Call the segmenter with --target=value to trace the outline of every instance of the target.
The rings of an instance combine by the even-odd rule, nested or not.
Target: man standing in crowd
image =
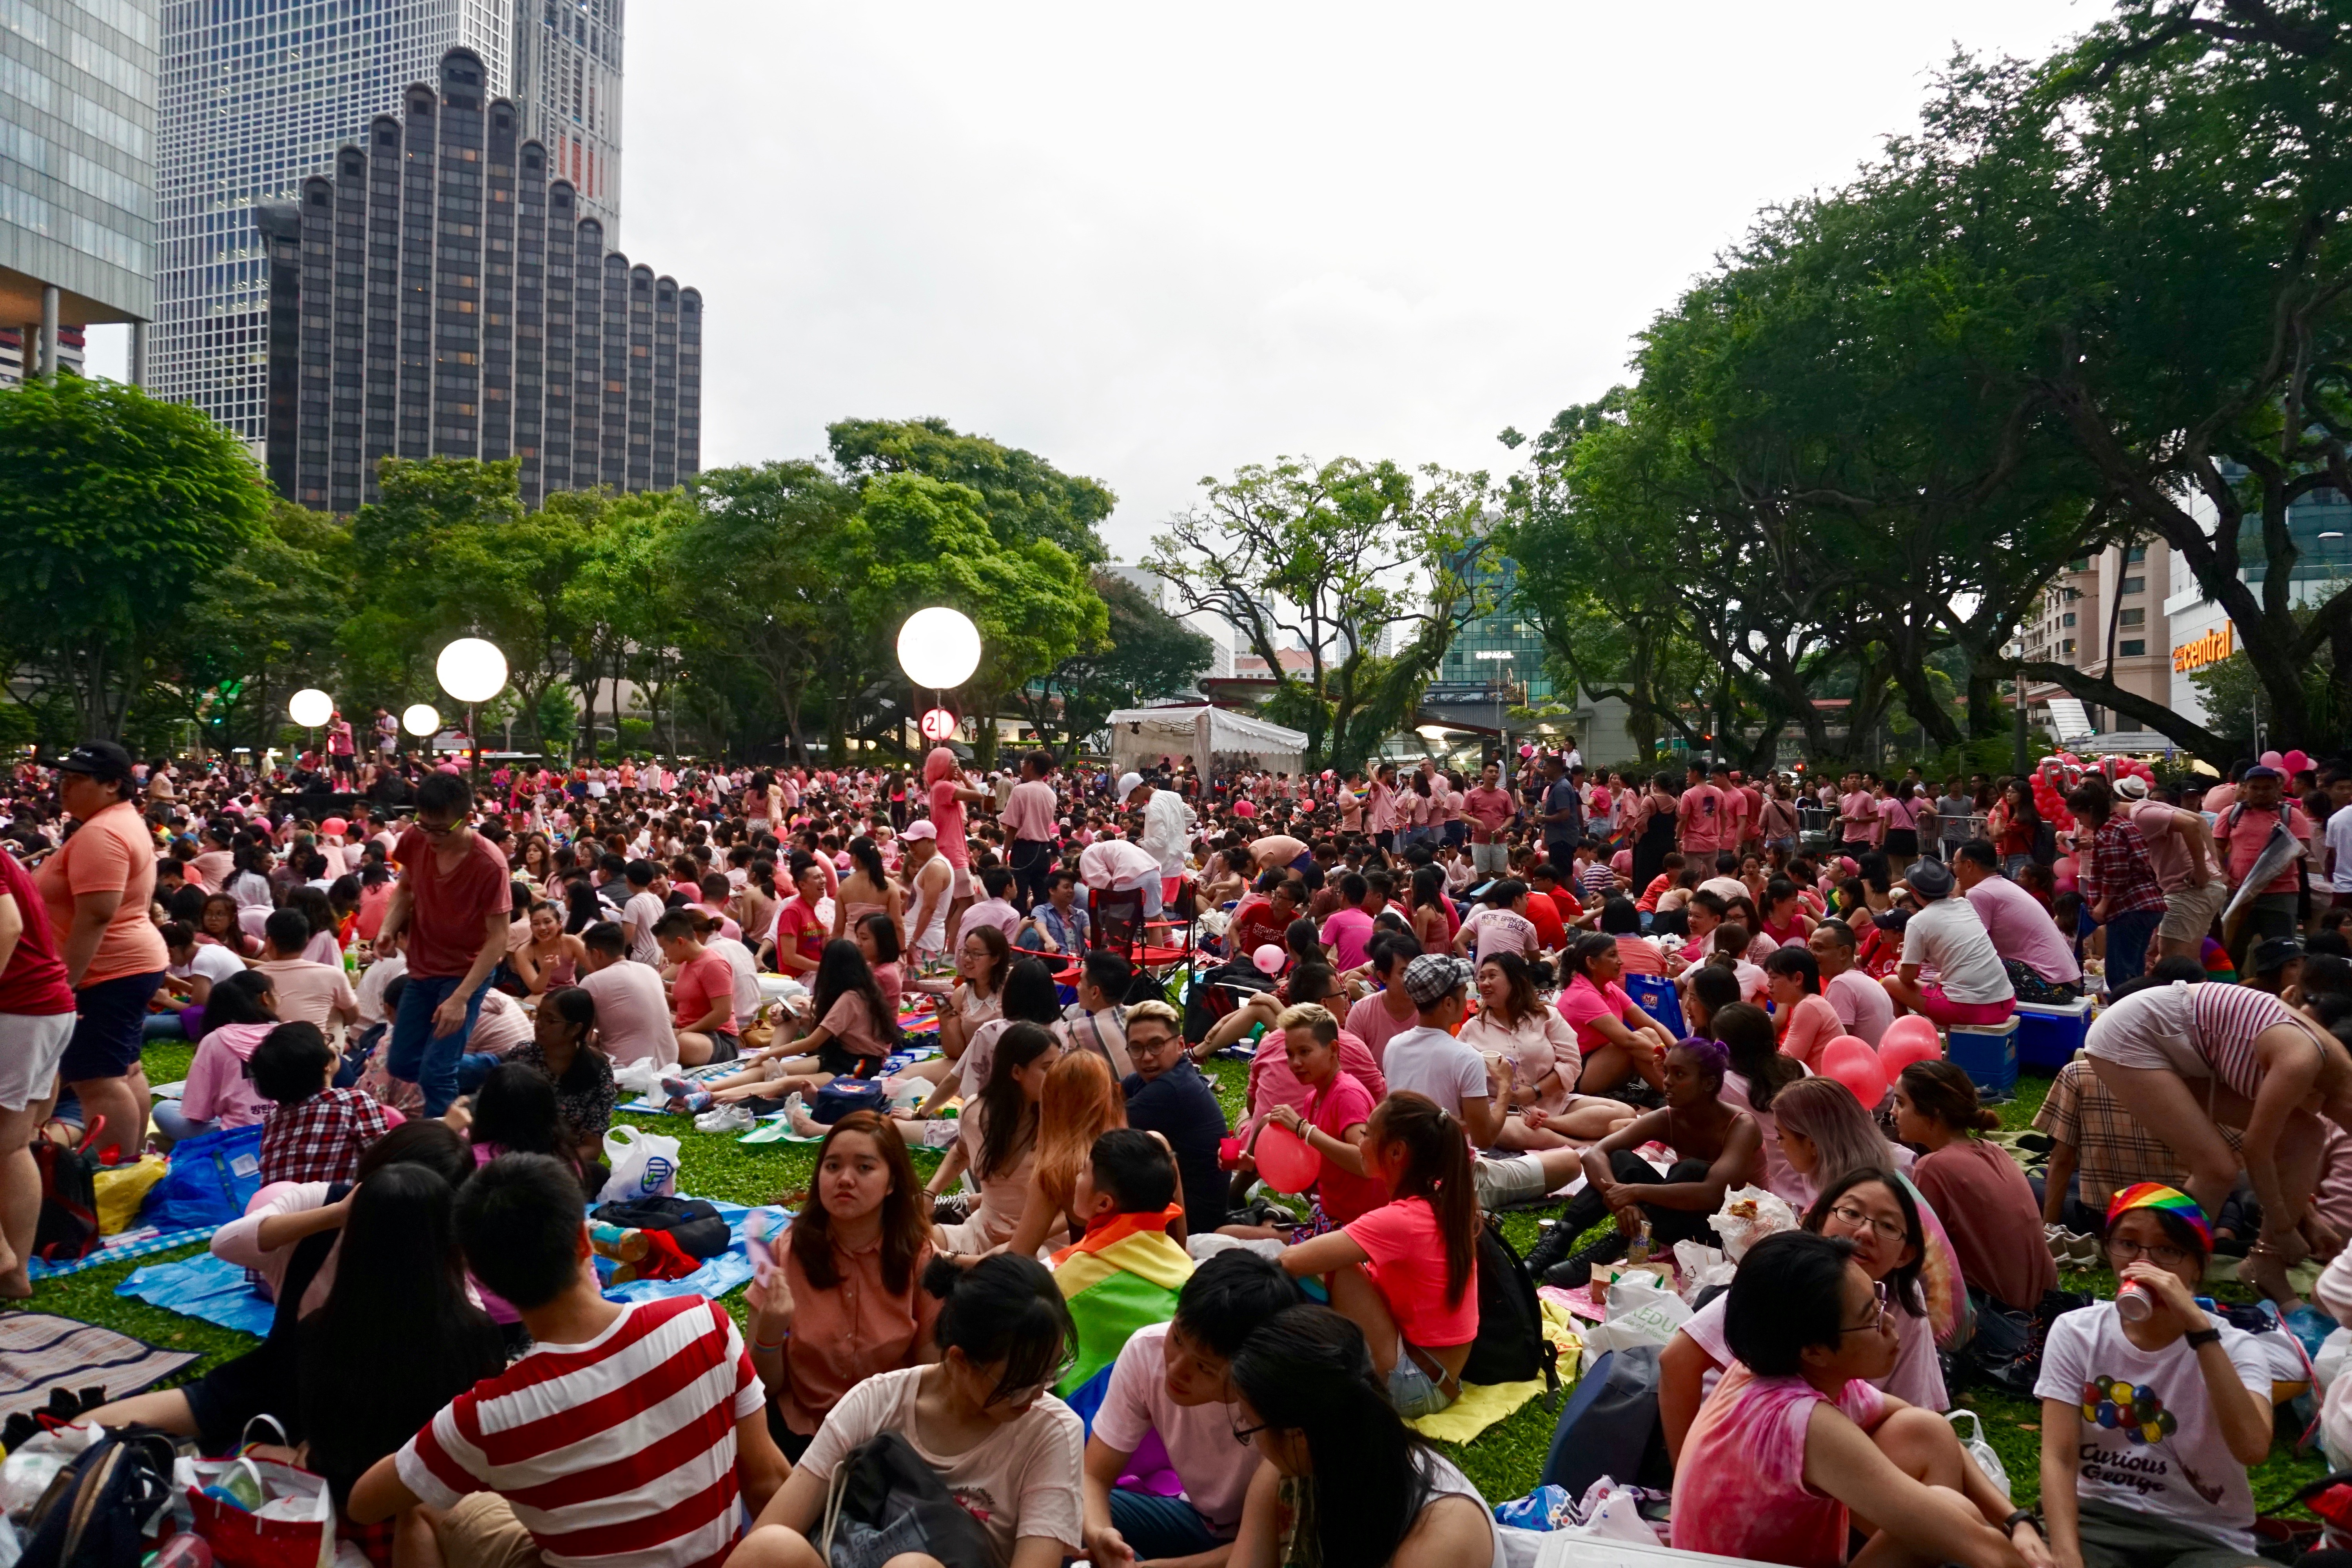
[[[1012,786],[1000,814],[1001,825],[1009,837],[1007,866],[1014,878],[1017,901],[1027,910],[1045,897],[1045,878],[1053,864],[1053,841],[1058,819],[1058,802],[1051,778],[1057,766],[1053,752],[1041,747],[1027,753],[1020,761],[1020,782]]]

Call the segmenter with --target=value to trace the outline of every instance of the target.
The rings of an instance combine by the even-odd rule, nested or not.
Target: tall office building
[[[545,148],[523,136],[517,105],[488,92],[488,63],[471,50],[451,49],[439,63],[437,89],[421,82],[406,89],[404,115],[377,117],[361,142],[337,151],[329,173],[302,181],[296,205],[265,206],[259,216],[269,258],[268,469],[280,493],[309,507],[347,513],[373,498],[379,457],[520,459],[523,500],[534,507],[546,492],[602,485],[630,491],[669,488],[698,472],[702,312],[699,294],[606,247],[601,221],[583,215],[570,181],[551,177]]]
[[[621,190],[621,129],[624,0],[512,0],[516,9],[511,95],[522,117],[521,134],[544,147],[551,177],[571,182],[583,216],[601,222],[607,243],[617,244]]]
[[[154,314],[154,162],[158,22],[155,0],[0,0],[0,381],[79,362],[80,326],[133,322],[135,375],[142,341],[138,325]]]
[[[268,439],[269,259],[257,214],[262,205],[295,203],[302,180],[334,165],[339,148],[364,141],[376,116],[400,110],[411,83],[436,80],[444,55],[458,47],[480,58],[488,94],[507,96],[519,70],[551,80],[541,61],[570,58],[551,38],[550,0],[162,0],[162,71],[156,182],[160,255],[154,268],[157,320],[150,357],[151,384],[160,395],[198,405],[260,452]],[[595,120],[604,188],[617,194],[621,0],[554,0],[553,10],[593,19],[593,37],[614,76],[579,112]],[[610,226],[618,203],[602,199],[591,209]]]

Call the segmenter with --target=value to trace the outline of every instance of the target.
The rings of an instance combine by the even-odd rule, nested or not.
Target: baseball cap
[[[1951,892],[1954,883],[1952,873],[1940,863],[1931,860],[1922,860],[1910,867],[1905,876],[1906,884],[1924,899],[1931,900],[1943,899]]]
[[[56,764],[58,771],[85,773],[99,780],[110,782],[129,777],[132,765],[130,756],[121,745],[103,740],[86,742],[73,751]]]
[[[2241,776],[2241,782],[2261,779],[2284,779],[2284,775],[2280,770],[2264,765],[2259,765],[2247,769]]]
[[[2268,939],[2255,947],[2252,963],[2253,972],[2259,974],[2278,972],[2305,954],[2299,941],[2291,937]]]
[[[1407,995],[1421,1008],[1440,1004],[1452,991],[1465,986],[1475,978],[1475,970],[1466,960],[1449,954],[1425,953],[1412,959],[1406,967],[1402,984]]]
[[[928,819],[919,819],[908,824],[900,833],[899,837],[908,840],[925,839],[937,840],[937,830],[935,825]]]

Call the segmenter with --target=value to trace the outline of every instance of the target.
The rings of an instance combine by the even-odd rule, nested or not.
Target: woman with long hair
[[[1556,1006],[1573,1030],[1581,1062],[1578,1091],[1600,1096],[1637,1078],[1655,1090],[1663,1088],[1662,1055],[1673,1043],[1663,1029],[1633,1003],[1619,983],[1623,960],[1617,937],[1588,931],[1572,942],[1562,954],[1562,978],[1567,982]]]
[[[2021,1168],[2004,1151],[1976,1135],[2000,1127],[1998,1114],[1981,1105],[1975,1085],[1962,1069],[1947,1060],[1921,1060],[1906,1066],[1894,1087],[1896,1136],[1924,1150],[1913,1169],[1913,1179],[1938,1215],[1944,1215],[1968,1287],[2016,1311],[2032,1313],[2057,1282],[2055,1264],[2043,1239],[2041,1206]]]
[[[179,1100],[156,1100],[151,1114],[158,1140],[166,1146],[214,1131],[251,1125],[263,1120],[272,1109],[246,1075],[246,1065],[261,1040],[278,1025],[278,999],[269,975],[258,970],[246,970],[214,984],[203,1012],[199,1041]]]
[[[1387,1184],[1391,1202],[1340,1228],[1285,1249],[1279,1260],[1293,1277],[1323,1276],[1334,1308],[1360,1326],[1397,1412],[1412,1417],[1447,1408],[1461,1396],[1460,1374],[1477,1331],[1476,1241],[1482,1225],[1472,1179],[1466,1136],[1461,1123],[1425,1096],[1397,1090],[1374,1109],[1360,1149],[1366,1172]]]
[[[1485,1499],[1455,1466],[1401,1419],[1360,1325],[1332,1308],[1300,1304],[1286,1309],[1252,1333],[1231,1362],[1230,1383],[1238,1397],[1236,1436],[1246,1436],[1264,1461],[1246,1495],[1233,1556],[1236,1563],[1306,1563],[1379,1568],[1393,1563],[1417,1568],[1486,1568],[1500,1562],[1503,1552]]]
[[[955,964],[957,982],[940,1015],[940,1071],[961,1058],[977,1028],[1002,1014],[1002,993],[1013,959],[1013,948],[1002,930],[992,925],[975,925],[957,944]]]
[[[1777,1192],[1791,1184],[1790,1166],[1781,1147],[1772,1108],[1782,1089],[1810,1075],[1803,1063],[1780,1050],[1771,1017],[1751,1004],[1735,1000],[1723,1000],[1708,1008],[1708,1021],[1703,1031],[1726,1047],[1728,1062],[1721,1099],[1754,1116],[1763,1139],[1766,1167],[1765,1185]]]
[[[2029,781],[2014,777],[2006,783],[1987,816],[1986,833],[2000,858],[2003,871],[2013,878],[2032,857],[2036,837],[2042,824]]]
[[[1415,868],[1412,876],[1409,916],[1412,935],[1425,952],[1441,952],[1450,950],[1458,918],[1445,894],[1445,873],[1434,864]]]
[[[895,1122],[869,1111],[856,1110],[830,1126],[818,1147],[810,1187],[789,1229],[765,1244],[776,1268],[756,1277],[747,1294],[747,1338],[754,1366],[770,1393],[769,1426],[789,1459],[798,1460],[835,1404],[864,1379],[877,1373],[936,1362],[939,1352],[931,1338],[939,1300],[917,1287],[933,1251],[923,1187]]]
[[[349,1195],[332,1287],[322,1308],[301,1320],[299,1339],[299,1433],[308,1440],[307,1467],[325,1479],[339,1511],[359,1477],[383,1457],[399,1450],[451,1400],[507,1364],[501,1336],[494,1321],[468,1298],[452,1221],[453,1190],[440,1173],[422,1163],[394,1163],[368,1174]]]
[[[575,985],[586,966],[586,949],[579,937],[564,930],[563,912],[552,904],[542,900],[531,903],[528,914],[530,941],[510,952],[509,959],[530,994],[541,994]]]
[[[564,910],[562,923],[564,935],[576,938],[589,927],[608,919],[603,901],[586,873],[581,871],[566,879],[562,885]]]
[[[1895,1312],[1899,1352],[1890,1372],[1870,1380],[1874,1386],[1925,1409],[1941,1412],[1950,1404],[1927,1310],[1923,1269],[1928,1248],[1924,1221],[1909,1187],[1891,1172],[1859,1169],[1848,1173],[1801,1216],[1803,1229],[1852,1242],[1855,1258],[1874,1281],[1885,1284]],[[1719,1294],[1684,1324],[1660,1353],[1659,1410],[1670,1456],[1678,1457],[1691,1421],[1731,1358],[1722,1332],[1727,1299]]]
[[[1105,1059],[1088,1050],[1066,1049],[1048,1073],[1040,1099],[1037,1152],[1021,1220],[1007,1246],[1010,1252],[1030,1257],[1051,1239],[1056,1248],[1076,1238],[1068,1229],[1083,1234],[1085,1217],[1075,1213],[1077,1177],[1088,1166],[1094,1141],[1104,1132],[1127,1126],[1126,1101]]]
[[[550,991],[541,1001],[533,1016],[533,1037],[509,1052],[505,1061],[535,1068],[549,1079],[555,1090],[559,1118],[572,1155],[584,1169],[600,1162],[603,1136],[609,1128],[618,1094],[611,1063],[595,1041],[595,1002],[588,991],[572,985]]]
[[[1824,994],[1818,960],[1807,946],[1795,945],[1778,948],[1763,960],[1767,993],[1773,1005],[1773,1021],[1781,1050],[1809,1068],[1816,1068],[1826,1044],[1846,1033],[1832,1004]]]
[[[968,1169],[981,1190],[967,1219],[935,1226],[935,1244],[943,1253],[982,1253],[1011,1238],[1024,1214],[1030,1180],[1036,1161],[1041,1103],[1047,1079],[1062,1051],[1058,1039],[1048,1027],[1024,1021],[1006,1027],[995,1043],[988,1082],[976,1098],[969,1098],[958,1124],[958,1139],[931,1177],[929,1189],[936,1196]]]
[[[939,1080],[938,1087],[913,1114],[918,1121],[934,1116],[949,1099],[960,1093],[969,1100],[991,1079],[995,1044],[1011,1025],[1025,1021],[1046,1028],[1059,1041],[1067,1042],[1057,984],[1044,960],[1025,954],[1005,966],[997,994],[994,1014],[974,1029],[960,1058]]]
[[[866,915],[851,928],[852,938],[867,964],[885,1004],[895,1012],[900,1005],[905,991],[902,966],[903,945],[898,924],[887,911]]]
[[[841,879],[836,896],[832,936],[841,940],[850,928],[874,914],[888,916],[904,944],[905,938],[902,889],[887,875],[877,844],[870,837],[861,835],[850,839],[845,848],[855,867],[849,875]]]
[[[1633,1108],[1617,1100],[1579,1093],[1583,1060],[1572,1027],[1538,994],[1552,984],[1550,965],[1515,952],[1489,953],[1478,965],[1475,979],[1481,1009],[1462,1026],[1458,1038],[1485,1056],[1501,1058],[1511,1065],[1507,1110],[1520,1110],[1519,1117],[1507,1118],[1496,1146],[1515,1151],[1560,1147],[1571,1141],[1588,1141],[1605,1136],[1614,1125],[1635,1115]]]
[[[225,891],[204,895],[196,926],[198,942],[216,943],[243,958],[257,957],[261,950],[258,940],[242,930],[239,919],[239,906],[236,899]]]

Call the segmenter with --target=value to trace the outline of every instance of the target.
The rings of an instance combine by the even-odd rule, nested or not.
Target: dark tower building
[[[382,456],[520,458],[523,501],[535,508],[548,492],[604,485],[629,490],[672,487],[698,472],[701,296],[604,247],[604,225],[587,216],[571,181],[552,177],[545,148],[522,137],[523,117],[508,99],[488,97],[481,57],[459,47],[443,57],[439,88],[411,86],[402,116],[379,116],[362,144],[341,148],[328,173],[304,180],[296,206],[260,209],[269,263],[268,468],[278,492],[306,506],[345,513],[376,496],[375,464]]]

